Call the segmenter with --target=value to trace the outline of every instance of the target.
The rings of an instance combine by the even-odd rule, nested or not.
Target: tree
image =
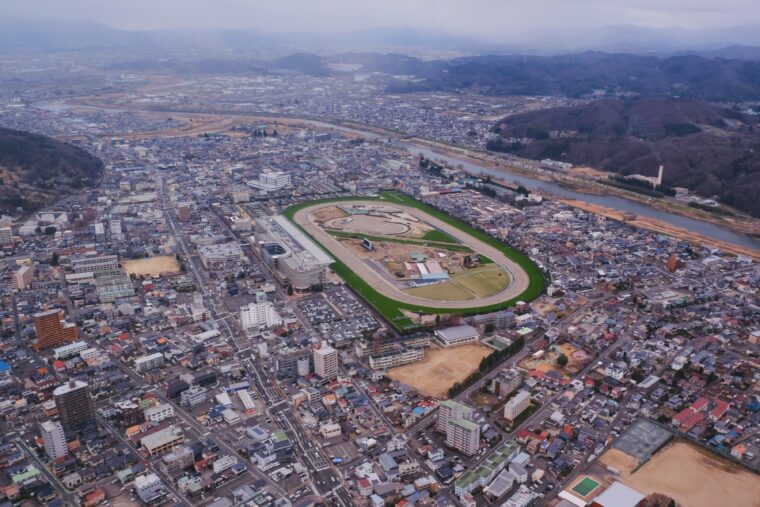
[[[52,226],[47,226],[46,228],[45,226],[44,233],[46,235],[51,235],[55,234],[56,230],[57,230],[56,227]]]
[[[556,361],[557,365],[563,368],[568,364],[568,359],[566,355],[565,354],[561,354],[557,357]]]
[[[58,266],[59,262],[59,255],[57,252],[53,252],[50,263],[52,267],[53,266]]]
[[[292,285],[288,285],[287,290],[287,294],[288,296],[292,296],[294,292]]]

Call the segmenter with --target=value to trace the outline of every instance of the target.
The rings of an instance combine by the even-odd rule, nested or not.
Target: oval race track
[[[326,207],[335,206],[335,202],[323,202],[297,210],[293,216],[293,221],[320,244],[328,253],[341,261],[350,269],[366,281],[374,290],[387,297],[406,304],[448,309],[458,309],[477,308],[502,303],[518,297],[529,287],[530,279],[522,267],[499,250],[470,235],[456,227],[449,224],[416,208],[400,204],[392,203],[387,204],[404,211],[445,232],[476,252],[484,255],[506,270],[511,278],[509,286],[497,294],[472,300],[456,301],[435,300],[413,296],[398,289],[368,266],[357,256],[313,221],[312,216],[315,211]],[[377,204],[377,201],[357,199],[343,202],[339,204]]]

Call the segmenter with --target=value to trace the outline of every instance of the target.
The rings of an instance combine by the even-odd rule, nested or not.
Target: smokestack
[[[660,164],[659,169],[657,181],[657,185],[660,186],[662,185],[662,181],[663,175],[664,166]]]

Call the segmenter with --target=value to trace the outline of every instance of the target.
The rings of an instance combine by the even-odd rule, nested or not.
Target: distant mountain
[[[706,197],[716,196],[722,201],[754,215],[760,217],[760,130],[760,117],[744,115],[733,109],[725,109],[700,102],[666,99],[647,99],[625,101],[605,99],[578,107],[553,108],[514,115],[503,120],[493,128],[502,138],[488,143],[488,148],[534,159],[551,158],[627,175],[633,174],[656,175],[659,164],[665,165],[664,181],[667,185],[686,187]]]
[[[428,91],[465,91],[494,95],[562,95],[578,97],[600,90],[612,94],[647,96],[667,96],[718,101],[760,100],[760,62],[754,61],[716,59],[692,55],[662,58],[647,56],[586,52],[586,53],[546,57],[536,56],[507,56],[491,55],[431,61],[414,60],[402,62],[397,69],[377,63],[368,69],[400,74],[416,71],[417,80],[398,80],[389,84],[388,93]]]
[[[497,37],[455,35],[441,30],[416,27],[384,27],[333,33],[299,32],[269,32],[245,29],[186,29],[130,31],[114,29],[104,24],[81,19],[39,18],[22,18],[0,17],[0,51],[17,51],[21,49],[46,50],[159,49],[163,52],[208,54],[230,51],[248,52],[262,48],[282,54],[306,51],[327,54],[343,51],[416,52],[423,54],[431,50],[464,54],[518,54],[551,55],[593,51],[666,55],[687,51],[706,52],[737,45],[760,46],[760,26],[749,25],[691,30],[679,28],[656,28],[631,25],[590,27],[559,27],[529,31],[506,30]]]
[[[103,164],[101,160],[78,147],[58,141],[46,136],[8,129],[0,128],[0,212],[7,214],[18,214],[17,208],[21,208],[24,212],[32,211],[74,190],[95,184],[103,172]]]

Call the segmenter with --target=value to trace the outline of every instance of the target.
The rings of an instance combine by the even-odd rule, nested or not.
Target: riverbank
[[[580,200],[566,199],[558,199],[565,204],[589,212],[651,231],[668,235],[695,244],[702,244],[737,255],[743,255],[760,261],[760,251],[742,247],[731,243],[718,241],[713,239],[673,225],[661,220],[629,214],[610,208],[588,203]]]

